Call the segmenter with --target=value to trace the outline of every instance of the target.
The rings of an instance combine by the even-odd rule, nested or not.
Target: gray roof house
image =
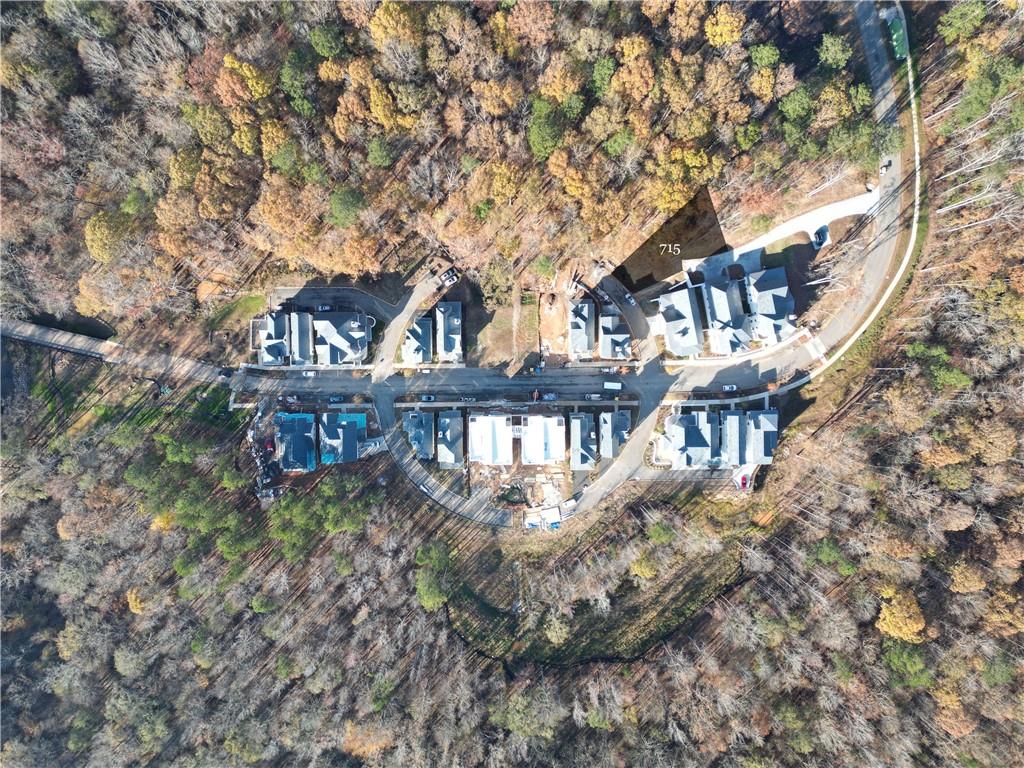
[[[306,312],[291,312],[289,316],[289,339],[290,365],[309,365],[313,363],[313,316]]]
[[[778,412],[774,410],[752,411],[733,410],[718,412],[703,410],[695,410],[669,416],[665,421],[664,434],[660,435],[656,444],[658,463],[671,465],[672,469],[731,468],[754,464],[769,465],[778,442]]]
[[[606,359],[627,359],[630,355],[630,348],[631,338],[629,330],[622,316],[614,306],[610,306],[604,309],[599,319],[598,345],[600,357]]]
[[[364,362],[367,356],[375,320],[362,312],[334,312],[317,314],[311,322],[316,335],[315,341],[316,361],[318,365],[358,364]]]
[[[320,459],[322,464],[329,465],[340,463],[347,463],[357,460],[367,436],[366,423],[366,415],[362,413],[348,413],[327,412],[319,414]]]
[[[435,308],[437,341],[436,346],[438,360],[443,363],[462,363],[462,308],[460,302],[439,302]]]
[[[254,321],[255,339],[255,346],[258,351],[258,364],[266,366],[285,365],[290,356],[289,339],[289,315],[280,312],[268,313],[266,317]]]
[[[746,414],[741,410],[724,411],[721,415],[721,447],[722,459],[725,464],[731,466],[739,466],[746,463],[745,459],[748,449],[747,440],[748,434]]]
[[[571,300],[569,319],[569,355],[574,358],[592,358],[595,339],[595,305],[591,299]]]
[[[434,441],[435,437],[433,412],[413,411],[406,411],[403,415],[403,430],[407,433],[409,441],[415,452],[416,458],[426,460],[432,459],[434,455]]]
[[[743,282],[736,280],[728,280],[724,283],[718,282],[706,282],[703,287],[703,293],[708,323],[708,339],[711,352],[718,355],[730,355],[747,349],[752,339],[747,316],[743,307]]]
[[[316,468],[317,462],[315,423],[315,415],[305,413],[282,413],[275,414],[274,419],[276,430],[275,436],[279,454],[279,460],[282,470],[287,473],[296,472],[311,472]]]
[[[583,471],[595,469],[597,462],[597,436],[595,432],[593,415],[589,413],[572,413],[570,417],[570,469],[577,471]]]
[[[671,464],[672,469],[702,468],[717,465],[720,459],[719,444],[719,419],[717,413],[704,410],[700,410],[671,415],[665,419],[664,434],[660,436],[657,446],[659,462]]]
[[[656,332],[663,333],[666,350],[675,357],[688,357],[699,355],[703,350],[703,341],[702,324],[698,306],[692,290],[687,286],[683,285],[658,297],[659,321],[656,325]]]
[[[748,436],[747,440],[748,450],[746,463],[762,465],[769,465],[772,461],[773,455],[778,443],[778,412],[774,410],[748,412]]]
[[[752,314],[751,331],[756,338],[769,343],[778,343],[793,334],[796,330],[791,317],[795,310],[795,302],[789,288],[785,267],[778,267],[753,273],[747,277],[747,293]]]
[[[627,409],[617,411],[604,411],[599,414],[600,457],[605,460],[611,460],[618,456],[619,450],[628,438],[631,422],[630,413]]]
[[[417,318],[406,331],[402,349],[402,360],[407,365],[430,364],[433,359],[433,321],[428,313]]]
[[[460,410],[441,411],[437,415],[437,436],[436,445],[438,465],[442,470],[463,469],[463,456],[464,452],[463,439],[463,414]]]

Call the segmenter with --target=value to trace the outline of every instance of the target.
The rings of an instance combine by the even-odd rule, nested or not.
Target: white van
[[[605,390],[618,391],[622,391],[623,387],[622,383],[618,382],[606,381],[603,383],[603,387]]]

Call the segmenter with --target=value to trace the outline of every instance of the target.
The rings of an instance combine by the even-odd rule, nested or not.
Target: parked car
[[[329,312],[333,311],[333,306],[329,304],[320,304],[316,306],[315,311],[320,312]]]
[[[436,402],[436,396],[431,394],[425,394],[420,396],[420,402]]]
[[[472,396],[464,396],[460,398],[460,402],[471,403],[476,402],[477,398]]]
[[[460,275],[456,268],[452,267],[445,271],[440,278],[444,286],[451,286],[458,282]]]
[[[332,404],[345,403],[345,398],[341,395],[333,395],[329,397],[329,403]]]
[[[275,447],[274,439],[269,437],[264,441],[264,448],[269,451],[273,451]]]
[[[631,306],[636,306],[637,304],[636,300],[631,294],[627,292],[624,297],[627,303]]]
[[[302,376],[305,378],[311,378],[316,376],[318,372],[310,370],[304,370],[306,371],[302,371]]]
[[[584,399],[588,401],[598,401],[602,399],[602,395],[600,394],[591,393],[584,396]]]
[[[727,384],[722,386],[722,392],[733,392],[737,391],[737,385],[733,384]]]
[[[541,397],[541,400],[546,401],[552,401],[557,400],[557,394],[553,392],[544,393]]]
[[[290,395],[285,397],[285,402],[289,404],[294,404],[298,402],[298,398],[294,395]]]
[[[602,289],[598,288],[597,287],[596,291],[601,300],[606,303],[610,303],[612,302],[611,298],[607,292]]]
[[[829,240],[829,229],[827,225],[821,227],[814,233],[813,242],[813,247],[817,250],[823,247]]]
[[[883,176],[890,169],[892,165],[892,160],[890,159],[884,162],[880,167],[879,172],[879,176]]]
[[[229,378],[234,374],[234,369],[228,368],[223,368],[219,373],[220,377]]]

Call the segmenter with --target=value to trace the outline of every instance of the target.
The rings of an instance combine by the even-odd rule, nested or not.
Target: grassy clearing
[[[497,308],[488,322],[479,332],[477,346],[475,350],[479,357],[477,364],[481,366],[494,366],[506,364],[513,359],[513,307],[508,306]]]
[[[247,322],[258,314],[265,308],[266,301],[264,296],[256,294],[251,294],[239,298],[220,307],[213,313],[207,321],[207,325],[210,330],[229,330],[236,329]]]
[[[796,257],[802,254],[811,243],[806,236],[795,236],[781,240],[767,246],[761,259],[762,268],[767,269],[783,266],[792,266]]]

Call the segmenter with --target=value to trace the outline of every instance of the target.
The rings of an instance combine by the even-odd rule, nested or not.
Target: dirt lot
[[[548,354],[555,355],[568,355],[567,338],[567,321],[569,309],[568,298],[565,293],[556,294],[552,293],[540,295],[540,335],[543,340]]]

